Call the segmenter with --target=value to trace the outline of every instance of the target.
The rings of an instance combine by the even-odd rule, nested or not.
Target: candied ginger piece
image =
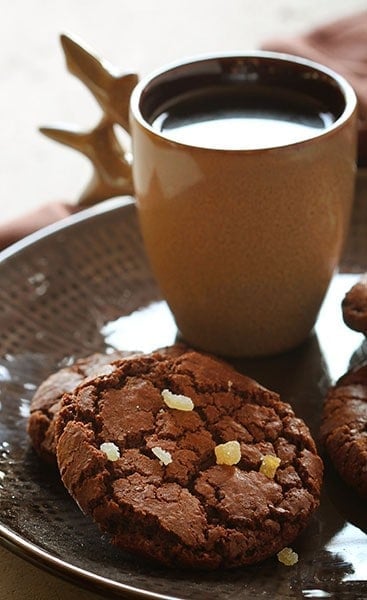
[[[217,464],[233,465],[238,463],[241,459],[241,452],[240,445],[238,441],[229,441],[222,444],[217,445],[214,450],[215,450],[216,460]]]
[[[157,446],[152,448],[152,452],[160,461],[162,463],[166,466],[172,462],[172,457],[170,453],[171,452],[166,451],[160,447],[158,446]]]
[[[169,389],[164,389],[161,393],[163,399],[166,405],[171,408],[178,410],[187,411],[192,411],[194,408],[194,404],[190,397],[184,395],[172,393]]]
[[[273,455],[263,455],[261,465],[259,471],[261,473],[270,479],[274,478],[276,471],[280,464],[282,460],[278,457]]]
[[[100,445],[100,450],[106,455],[107,459],[111,461],[115,461],[119,459],[120,457],[120,452],[118,446],[112,442],[105,442]]]
[[[298,561],[298,554],[289,547],[284,547],[279,553],[278,551],[277,557],[279,561],[283,564],[287,566],[291,566],[295,565]]]

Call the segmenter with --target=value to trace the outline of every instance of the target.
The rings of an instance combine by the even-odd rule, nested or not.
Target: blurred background
[[[87,129],[97,122],[100,112],[95,100],[81,83],[67,72],[59,39],[61,32],[77,38],[123,71],[136,71],[140,76],[166,63],[189,55],[217,51],[244,51],[257,48],[270,37],[289,36],[307,31],[315,26],[367,8],[366,0],[240,0],[108,0],[104,2],[93,0],[27,0],[13,0],[3,4],[0,25],[1,52],[0,57],[0,72],[1,82],[0,105],[1,124],[0,199],[1,222],[9,220],[52,200],[75,201],[89,180],[90,166],[86,157],[47,139],[38,132],[38,126],[65,123],[73,123]]]

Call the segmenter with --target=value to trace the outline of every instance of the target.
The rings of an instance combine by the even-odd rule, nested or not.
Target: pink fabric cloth
[[[325,65],[341,74],[351,83],[358,97],[359,109],[359,133],[358,160],[359,166],[367,166],[367,10],[320,26],[305,34],[288,38],[276,38],[266,40],[262,45],[262,49],[283,52],[296,55],[310,59]]]
[[[50,202],[27,214],[21,217],[0,225],[0,250],[15,242],[29,234],[43,227],[53,223],[76,212],[78,208],[70,204],[59,202]]]

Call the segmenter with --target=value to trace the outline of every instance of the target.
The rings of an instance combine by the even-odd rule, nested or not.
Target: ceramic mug
[[[356,149],[356,97],[350,85],[336,73],[312,62],[295,57],[260,51],[243,55],[222,55],[197,58],[170,66],[141,80],[134,89],[130,101],[130,127],[132,139],[134,189],[143,238],[153,271],[184,339],[198,349],[228,356],[257,356],[279,353],[295,347],[307,337],[313,326],[333,273],[338,264],[348,228],[354,189]]]

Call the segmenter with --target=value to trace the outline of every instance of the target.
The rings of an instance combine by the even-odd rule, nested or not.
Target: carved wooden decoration
[[[67,36],[61,35],[61,41],[68,70],[85,84],[99,104],[103,112],[103,116],[99,123],[90,131],[82,131],[75,126],[55,127],[41,127],[40,131],[49,138],[64,144],[84,154],[91,161],[93,168],[93,175],[87,187],[79,199],[78,204],[82,206],[88,206],[111,197],[133,193],[130,158],[127,148],[123,148],[116,135],[115,130],[116,125],[121,126],[125,131],[129,132],[129,123],[128,116],[130,95],[138,80],[137,75],[132,73],[118,74],[116,68],[105,61],[98,58],[91,52]]]

